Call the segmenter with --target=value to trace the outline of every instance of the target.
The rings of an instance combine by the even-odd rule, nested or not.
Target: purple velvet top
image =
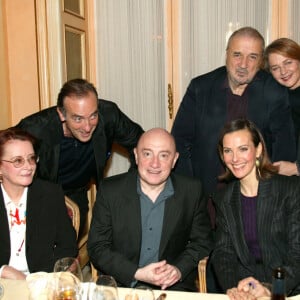
[[[245,238],[249,251],[254,257],[257,261],[261,260],[261,251],[258,239],[257,224],[256,212],[257,196],[253,197],[247,197],[241,194],[241,202],[242,218],[244,229],[244,234]]]
[[[239,95],[233,94],[229,86],[228,82],[226,82],[224,86],[228,87],[226,96],[227,98],[227,121],[229,121],[240,118],[247,118],[248,104],[248,94],[247,87],[241,96]]]

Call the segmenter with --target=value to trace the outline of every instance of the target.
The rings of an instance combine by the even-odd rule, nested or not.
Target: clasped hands
[[[270,296],[271,294],[270,290],[264,286],[259,281],[252,277],[247,277],[239,282],[237,287],[233,288],[227,290],[226,294],[228,295],[231,300],[254,300],[260,297]]]
[[[160,286],[163,290],[170,286],[171,286],[181,279],[181,273],[178,268],[174,266],[167,263],[165,259],[163,261],[152,263],[143,267],[138,269],[135,274],[135,278],[136,280],[145,282],[151,284],[155,285]]]

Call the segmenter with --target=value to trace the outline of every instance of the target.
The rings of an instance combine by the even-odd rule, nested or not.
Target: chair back
[[[77,238],[78,238],[79,229],[80,225],[80,214],[79,209],[77,204],[69,198],[70,197],[65,196],[65,203],[67,208],[68,214],[70,217],[71,218],[74,229],[75,229]]]
[[[202,293],[207,293],[206,273],[206,269],[207,265],[208,257],[205,257],[199,261],[198,266],[198,272],[199,288],[199,292]]]

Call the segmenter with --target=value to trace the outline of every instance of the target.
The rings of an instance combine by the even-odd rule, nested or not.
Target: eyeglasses
[[[4,159],[0,160],[3,161],[7,162],[12,163],[15,168],[19,168],[23,166],[24,165],[26,160],[27,160],[30,165],[34,165],[38,163],[39,159],[40,158],[35,155],[31,155],[33,156],[29,156],[25,161],[25,158],[21,156],[18,156],[14,158],[11,160],[2,160]]]

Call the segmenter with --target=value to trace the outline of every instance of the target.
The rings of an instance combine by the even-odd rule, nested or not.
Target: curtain
[[[181,63],[181,87],[182,97],[185,92],[187,86],[192,78],[210,71],[225,64],[225,53],[227,41],[232,32],[241,27],[247,26],[251,26],[257,29],[265,38],[267,44],[269,37],[269,31],[271,15],[271,4],[269,0],[200,0],[181,0],[181,7],[182,22],[181,27],[181,39],[182,51],[180,65]]]
[[[164,11],[164,1],[160,0],[96,0],[95,4],[96,10],[96,18],[97,70],[97,86],[100,97],[116,102],[125,114],[137,122],[146,130],[153,127],[166,127],[165,122],[167,99],[165,77],[165,41],[164,24],[165,20]],[[128,161],[115,153],[108,175],[128,170]]]
[[[289,7],[288,20],[289,22],[288,26],[289,30],[289,38],[293,39],[297,42],[300,43],[300,1],[298,0],[289,0]]]

